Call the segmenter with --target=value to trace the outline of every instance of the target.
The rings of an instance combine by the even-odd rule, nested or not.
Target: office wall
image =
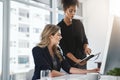
[[[97,65],[93,63],[96,61],[101,61],[102,59],[102,55],[103,57],[105,45],[107,32],[108,28],[108,24],[109,10],[109,0],[86,0],[85,5],[86,5],[85,18],[86,16],[85,22],[86,32],[89,42],[89,46],[92,50],[92,54],[93,53],[101,52],[103,54],[101,55],[100,55],[99,59],[98,59],[94,61],[94,59],[92,59],[92,60],[88,62],[88,68],[93,68],[93,66],[96,67]]]

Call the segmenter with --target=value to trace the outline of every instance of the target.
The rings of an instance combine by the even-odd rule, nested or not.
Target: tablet
[[[80,63],[84,62],[82,61],[87,61],[95,56],[99,55],[100,53],[101,52],[94,54],[92,54],[90,55],[81,60]]]

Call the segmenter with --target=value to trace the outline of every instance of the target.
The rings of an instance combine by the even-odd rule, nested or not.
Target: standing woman
[[[60,45],[63,51],[64,55],[72,67],[80,68],[85,69],[86,69],[86,62],[82,63],[82,64],[80,63],[81,59],[85,58],[86,56],[86,54],[90,54],[91,53],[91,49],[89,48],[88,47],[88,42],[84,29],[84,27],[81,21],[76,19],[73,19],[74,16],[76,12],[77,8],[79,5],[79,1],[77,0],[61,0],[63,7],[64,12],[65,16],[64,14],[64,19],[58,23],[58,26],[62,27],[61,28],[61,32],[62,38],[60,42]]]

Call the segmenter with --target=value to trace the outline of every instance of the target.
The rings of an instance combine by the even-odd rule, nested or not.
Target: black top
[[[68,26],[66,24],[62,19],[62,21],[58,23],[58,26],[62,27],[61,28],[61,32],[62,38],[60,42],[60,45],[62,49],[65,56],[67,56],[65,55],[69,52],[73,53],[74,56],[79,59],[82,59],[87,56],[86,55],[84,52],[83,46],[84,44],[88,44],[88,41],[86,37],[83,25],[81,21],[76,19],[73,19],[72,22],[72,24]],[[69,62],[71,65],[72,66],[74,66],[75,63],[68,58],[66,57]]]
[[[55,54],[53,60],[52,57],[50,55],[49,51],[47,47],[43,48],[37,46],[33,48],[32,51],[33,56],[35,65],[35,69],[34,74],[32,80],[40,79],[40,70],[47,70],[47,69],[51,70],[55,70],[60,71],[61,67],[64,68],[62,69],[69,73],[70,67],[71,67],[67,61],[63,58],[63,59],[61,62],[59,59]]]

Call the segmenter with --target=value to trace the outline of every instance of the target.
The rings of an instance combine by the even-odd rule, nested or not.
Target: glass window
[[[29,2],[33,4],[35,4],[39,5],[43,7],[46,7],[51,8],[52,6],[52,0],[23,0],[21,1]]]
[[[3,27],[2,29],[3,25],[2,22],[3,24],[3,19],[2,21],[3,17],[3,5],[1,1],[0,3],[0,80],[1,80],[2,67],[2,35],[3,31],[2,33],[3,29]]]
[[[52,5],[52,0],[28,0],[32,3],[34,3],[44,7],[50,7],[51,9]]]
[[[38,43],[40,39],[40,35],[45,25],[50,23],[51,22],[50,20],[51,12],[47,10],[40,8],[35,7],[26,5],[24,4],[13,1],[11,1],[11,5],[10,26],[10,71],[12,80],[32,80],[29,78],[33,76],[32,75],[28,74],[31,69],[34,69],[34,64],[32,55],[32,51],[31,51],[34,46]],[[42,0],[38,0],[40,1]]]
[[[57,20],[58,22],[56,23],[59,23],[64,17],[64,15],[59,13],[58,12]]]
[[[62,3],[61,5],[61,0],[57,0],[57,6],[58,10],[63,10]]]
[[[83,14],[83,3],[80,3],[78,8],[77,9],[76,15],[81,16],[82,18]]]

